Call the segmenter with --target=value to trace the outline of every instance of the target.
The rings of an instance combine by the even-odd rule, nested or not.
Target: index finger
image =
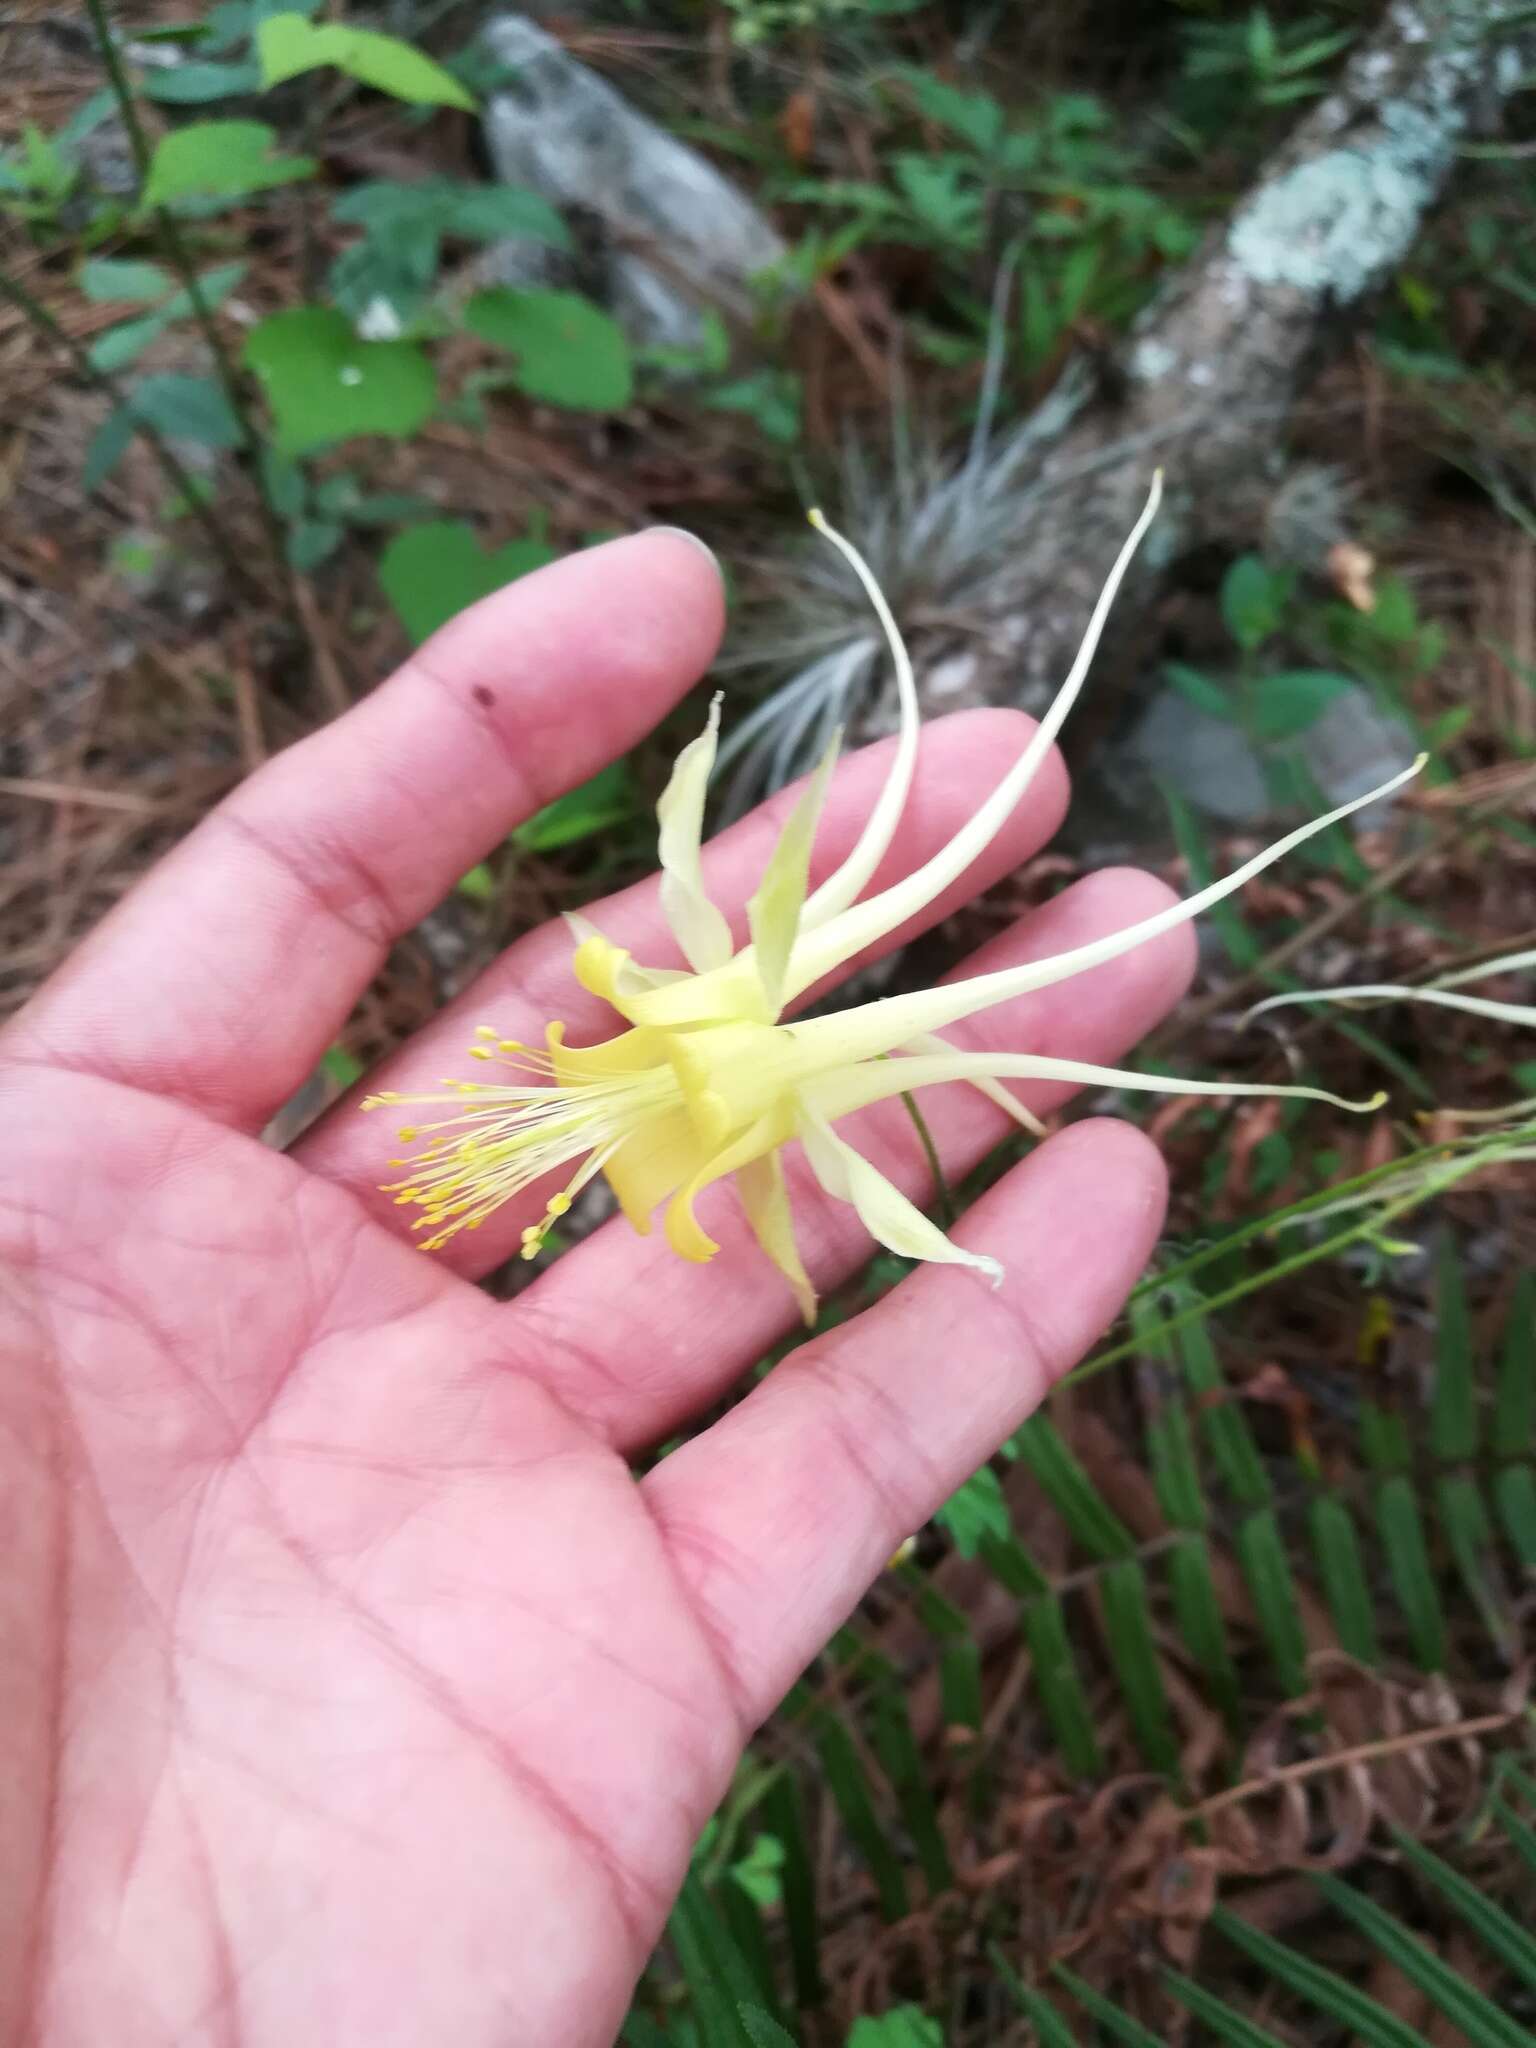
[[[97,929],[12,1028],[7,1048],[185,1100],[236,1126],[257,1130],[311,1070],[393,942],[413,925],[518,822],[631,746],[685,693],[712,659],[722,623],[722,589],[713,556],[689,535],[666,528],[589,550],[537,571],[458,616],[354,711],[282,754],[239,787]]]

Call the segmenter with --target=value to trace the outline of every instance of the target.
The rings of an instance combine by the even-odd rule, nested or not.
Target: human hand
[[[611,2040],[703,1826],[751,1732],[853,1606],[891,1552],[1018,1423],[1107,1323],[1154,1243],[1164,1195],[1158,1156],[1130,1126],[1085,1122],[1050,1140],[971,1209],[956,1237],[1006,1264],[1000,1291],[961,1268],[925,1266],[864,1315],[805,1345],[724,1418],[635,1483],[626,1460],[719,1397],[794,1319],[789,1294],[721,1193],[709,1209],[719,1257],[696,1268],[616,1221],[572,1249],[510,1306],[471,1284],[513,1251],[544,1190],[429,1258],[408,1242],[410,1214],[378,1192],[388,1134],[344,1102],[284,1155],[257,1136],[323,1053],[388,947],[520,819],[633,743],[704,670],[720,629],[719,580],[702,551],[665,531],[606,545],[542,571],[457,619],[365,704],[254,775],[124,902],[0,1039],[8,1191],[0,1218],[1,1693],[10,1754],[0,1809],[0,2041],[88,2048],[240,2043],[242,2048],[594,2048]],[[1106,1061],[1139,1038],[1185,986],[1192,944],[1183,927],[1096,970],[979,1016],[953,1039]],[[611,1034],[613,1017],[570,981],[568,936],[549,926],[520,940],[368,1084],[417,1089],[456,1069],[475,1023],[530,1037],[558,1015],[578,1043]],[[942,844],[1021,746],[1018,714],[976,711],[931,728],[888,883]],[[968,961],[967,974],[1060,950],[1141,918],[1168,899],[1150,877],[1115,871],[1081,882]],[[930,923],[1027,857],[1059,822],[1066,780],[1054,760],[983,860],[924,915]],[[858,1222],[791,1165],[797,1223],[813,1280],[834,1286],[868,1255]],[[705,874],[737,924],[787,800],[780,797],[711,846]],[[927,1109],[947,1169],[962,1173],[1008,1126],[974,1090],[946,1087]],[[817,845],[817,875],[847,853],[881,777],[878,747],[843,765]],[[926,1171],[900,1103],[854,1118],[858,1146],[919,1201]],[[600,907],[602,929],[649,960],[669,955],[649,883]],[[1039,1112],[1065,1091],[1036,1085],[1019,1092]]]

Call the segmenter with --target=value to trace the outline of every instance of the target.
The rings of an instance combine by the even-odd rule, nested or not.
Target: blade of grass
[[[1043,1709],[1068,1773],[1079,1779],[1091,1779],[1102,1775],[1102,1762],[1089,1711],[1087,1697],[1068,1636],[1060,1601],[1052,1595],[1027,1603],[1022,1614],[1023,1630],[1032,1661],[1033,1676]]]
[[[1266,1506],[1245,1517],[1238,1527],[1235,1548],[1262,1633],[1281,1686],[1287,1697],[1294,1698],[1307,1690],[1307,1646],[1297,1589],[1275,1509]]]
[[[1465,1463],[1477,1453],[1479,1435],[1472,1339],[1464,1275],[1458,1245],[1448,1234],[1442,1241],[1439,1252],[1436,1297],[1436,1370],[1429,1417],[1430,1446],[1436,1459],[1444,1463]]]
[[[1426,1671],[1443,1671],[1446,1658],[1446,1638],[1443,1612],[1430,1561],[1419,1504],[1410,1479],[1399,1473],[1387,1479],[1379,1489],[1376,1504],[1378,1526],[1393,1584],[1421,1668]]]
[[[1485,1945],[1527,1986],[1536,1990],[1536,1939],[1478,1886],[1433,1852],[1402,1831],[1393,1830],[1399,1853],[1431,1885],[1439,1891]]]
[[[1120,1683],[1139,1750],[1151,1768],[1172,1777],[1178,1773],[1179,1753],[1153,1630],[1145,1570],[1137,1559],[1122,1559],[1106,1566],[1099,1579],[1108,1649]]]
[[[1202,1432],[1221,1481],[1239,1505],[1255,1509],[1266,1505],[1271,1497],[1271,1484],[1246,1419],[1231,1393],[1217,1359],[1208,1327],[1202,1322],[1189,1324],[1181,1333],[1180,1349],[1186,1382],[1195,1395]]]
[[[901,1861],[892,1846],[877,1813],[859,1754],[844,1726],[831,1715],[825,1713],[818,1718],[816,1745],[827,1783],[846,1826],[874,1880],[881,1917],[889,1923],[905,1917],[910,1905]]]
[[[1212,1700],[1230,1727],[1239,1728],[1242,1716],[1238,1680],[1229,1647],[1205,1535],[1191,1532],[1180,1537],[1167,1554],[1166,1563],[1172,1607],[1181,1638],[1203,1676]]]
[[[1216,1908],[1210,1924],[1270,1975],[1359,2037],[1365,2048],[1431,2048],[1422,2034],[1334,1972],[1316,1964],[1296,1950],[1246,1922],[1226,1908]]]
[[[760,1806],[764,1824],[780,1842],[785,1856],[779,1875],[796,2005],[801,2011],[815,2009],[823,2002],[824,1990],[820,1971],[819,1926],[815,1868],[806,1836],[798,1786],[787,1767],[774,1779]]]
[[[1501,1458],[1523,1457],[1536,1448],[1536,1274],[1525,1273],[1516,1287],[1497,1374],[1491,1433],[1494,1453]]]
[[[1164,1970],[1163,1980],[1178,1999],[1228,2048],[1287,2048],[1277,2036],[1258,2026],[1224,2001],[1188,1977],[1171,1970]]]
[[[1506,1534],[1522,1565],[1528,1569],[1536,1568],[1536,1472],[1529,1465],[1516,1465],[1507,1468],[1496,1476],[1495,1499]]]
[[[1135,1543],[1129,1531],[1103,1499],[1089,1475],[1048,1418],[1037,1414],[1022,1426],[1007,1446],[1029,1469],[1075,1540],[1100,1559],[1126,1558],[1134,1553]]]
[[[1361,1663],[1375,1667],[1380,1655],[1374,1616],[1374,1603],[1365,1574],[1358,1533],[1347,1505],[1335,1492],[1318,1495],[1309,1506],[1310,1532],[1325,1596],[1342,1647]]]
[[[1315,1875],[1313,1882],[1339,1913],[1349,1920],[1479,2048],[1531,2048],[1530,2032],[1447,1963],[1396,1918],[1361,1891],[1329,1875]]]
[[[931,1897],[936,1897],[954,1888],[954,1876],[940,1827],[927,1770],[915,1739],[904,1699],[893,1672],[878,1687],[874,1701],[872,1735],[874,1750],[893,1789]]]
[[[1069,1988],[1075,1998],[1112,2038],[1127,2048],[1167,2048],[1164,2040],[1127,2014],[1111,2000],[1065,1966],[1057,1965],[1053,1974]]]

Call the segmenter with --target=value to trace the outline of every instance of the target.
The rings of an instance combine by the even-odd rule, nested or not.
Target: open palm
[[[925,1267],[867,1314],[804,1347],[726,1417],[635,1483],[627,1460],[721,1394],[794,1318],[788,1291],[720,1196],[710,1218],[721,1256],[701,1269],[610,1223],[504,1307],[471,1284],[516,1247],[522,1209],[426,1258],[385,1195],[387,1132],[344,1103],[284,1156],[257,1135],[329,1043],[389,945],[520,818],[634,742],[704,669],[720,626],[716,572],[687,538],[657,532],[573,557],[466,613],[358,710],[255,775],[123,904],[0,1041],[6,1189],[0,1208],[0,1692],[8,1746],[0,1797],[0,2043],[550,2048],[607,2043],[742,1743],[872,1580],[888,1553],[1015,1426],[1111,1316],[1156,1235],[1163,1192],[1156,1154],[1128,1127],[1085,1123],[1052,1140],[972,1210],[958,1236],[1007,1264],[999,1292],[966,1270]],[[406,1089],[458,1070],[474,1023],[529,1037],[562,1016],[575,1042],[609,1036],[616,1021],[570,980],[565,933],[545,928],[517,943],[371,1084]],[[1102,1060],[1134,1042],[1183,986],[1189,939],[1183,933],[976,1021],[971,1038]],[[1021,745],[1022,721],[999,711],[947,719],[927,736],[904,842],[877,887],[943,842]],[[1125,872],[1084,882],[987,948],[986,967],[1071,945],[1156,908],[1159,884]],[[809,1267],[823,1287],[856,1269],[868,1240],[790,1169]],[[980,888],[1034,849],[1058,822],[1066,781],[1055,765],[964,888]],[[706,867],[717,901],[745,903],[782,801],[715,842]],[[940,1148],[963,1169],[1006,1127],[990,1103],[953,1087],[934,1098]],[[850,846],[879,780],[875,749],[842,770],[817,854],[823,872]],[[920,1198],[923,1162],[899,1107],[862,1118],[861,1146]],[[648,885],[603,907],[603,928],[650,959],[667,953]]]

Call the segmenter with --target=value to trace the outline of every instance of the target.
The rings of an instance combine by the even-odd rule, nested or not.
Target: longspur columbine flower
[[[748,908],[749,944],[734,951],[727,920],[705,890],[700,859],[703,813],[720,724],[717,696],[704,732],[681,752],[658,808],[661,906],[689,968],[646,968],[581,918],[573,918],[575,979],[610,1005],[627,1028],[595,1047],[569,1048],[557,1023],[537,1050],[481,1027],[474,1057],[504,1069],[505,1079],[444,1082],[444,1094],[369,1097],[365,1108],[405,1102],[444,1107],[446,1115],[402,1130],[404,1142],[425,1141],[391,1191],[399,1204],[420,1206],[427,1250],[480,1225],[504,1202],[558,1171],[569,1176],[522,1238],[530,1258],[582,1187],[601,1171],[634,1228],[644,1234],[663,1205],[666,1239],[685,1259],[707,1261],[718,1248],[695,1214],[701,1192],[732,1177],[760,1246],[784,1273],[808,1322],[816,1301],[796,1246],[781,1149],[797,1138],[821,1187],[852,1206],[878,1242],[906,1257],[961,1264],[1000,1278],[998,1263],[957,1246],[836,1130],[840,1118],[887,1097],[948,1081],[973,1083],[1033,1132],[1041,1129],[1003,1082],[1031,1078],[1176,1094],[1305,1096],[1361,1110],[1319,1090],[1151,1076],[1031,1054],[958,1051],[938,1034],[982,1010],[1095,967],[1196,916],[1298,844],[1401,785],[1420,765],[1291,833],[1220,881],[1138,924],[1048,959],[786,1025],[782,1015],[805,991],[917,914],[973,863],[1027,791],[1080,689],[1119,584],[1160,500],[1160,475],[1108,578],[1069,676],[1022,754],[949,843],[906,879],[859,901],[896,832],[913,778],[920,729],[915,680],[897,626],[861,557],[815,513],[812,522],[843,553],[866,590],[892,651],[902,716],[890,772],[853,851],[815,891],[807,889],[812,845],[838,747],[834,738],[783,829]]]

